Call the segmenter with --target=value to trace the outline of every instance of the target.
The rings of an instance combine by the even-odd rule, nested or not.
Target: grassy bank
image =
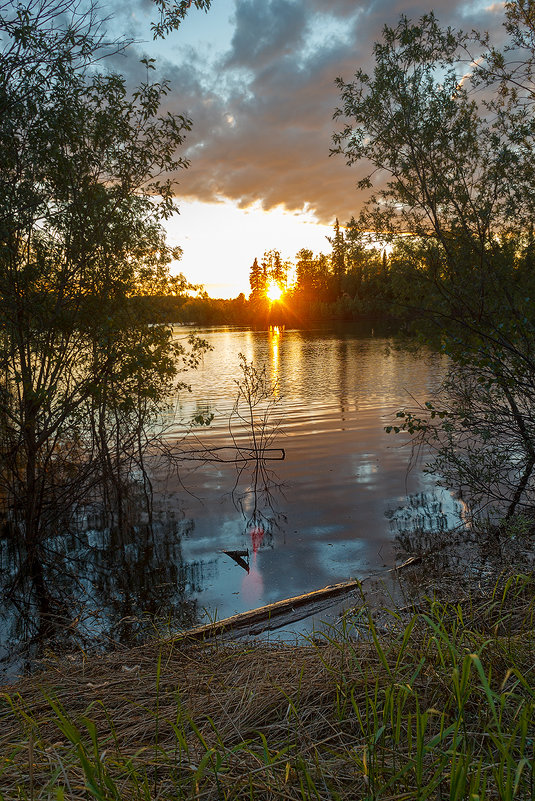
[[[0,744],[0,799],[315,799],[535,799],[534,757],[535,721],[535,641],[533,630],[535,595],[532,579],[519,576],[501,581],[485,600],[445,604],[431,599],[405,615],[391,614],[389,623],[378,628],[365,607],[348,616],[339,629],[300,645],[188,644],[183,641],[155,644],[97,659],[62,660],[51,664],[45,672],[5,690],[1,697]]]

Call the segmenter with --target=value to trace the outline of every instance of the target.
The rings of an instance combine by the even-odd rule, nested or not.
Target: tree
[[[283,291],[286,289],[287,284],[288,264],[281,259],[281,253],[277,250],[273,249],[264,253],[262,263],[266,266],[268,281],[274,283]]]
[[[343,232],[340,229],[338,218],[337,217],[334,226],[334,237],[327,237],[332,247],[331,265],[335,281],[336,291],[337,297],[340,297],[342,290],[342,281],[346,271],[346,245]]]
[[[346,225],[345,239],[346,249],[347,274],[350,282],[350,293],[352,296],[359,295],[363,284],[366,278],[366,262],[369,255],[369,250],[367,253],[364,241],[365,232],[362,232],[353,215],[350,220]]]
[[[253,300],[265,297],[268,279],[267,274],[267,268],[264,262],[259,266],[256,256],[250,270],[249,280],[251,289],[251,297]]]
[[[104,504],[121,526],[134,488],[144,494],[150,516],[150,483],[145,464],[146,450],[164,404],[175,386],[180,359],[184,366],[195,366],[202,344],[192,339],[189,348],[175,341],[168,325],[153,325],[143,295],[170,294],[178,288],[168,271],[170,260],[180,254],[166,245],[162,221],[174,212],[173,184],[165,176],[188,165],[176,152],[190,126],[188,118],[158,111],[168,91],[167,85],[149,80],[152,64],[146,61],[147,80],[130,94],[124,77],[96,68],[107,47],[92,9],[82,15],[61,0],[45,0],[22,6],[7,2],[0,9],[0,322],[0,490],[11,532],[23,541],[29,562],[36,566],[40,545],[48,535],[66,530],[91,500]]]
[[[319,297],[326,301],[330,299],[331,292],[330,288],[332,283],[332,277],[330,259],[325,253],[319,253],[315,260],[316,268],[316,285]]]
[[[316,264],[312,251],[303,247],[296,255],[296,286],[297,292],[301,293],[309,299],[313,299],[316,288]]]
[[[372,192],[360,220],[361,227],[390,237],[396,247],[398,298],[403,307],[419,314],[421,332],[453,359],[452,378],[461,396],[440,410],[433,404],[419,417],[409,414],[404,427],[434,443],[443,466],[464,448],[466,460],[458,460],[458,481],[470,485],[475,496],[481,496],[481,486],[476,487],[470,477],[477,461],[487,475],[496,452],[488,447],[489,435],[507,456],[496,465],[496,484],[502,494],[491,498],[511,516],[519,506],[535,502],[533,480],[535,435],[529,411],[535,400],[535,322],[532,305],[533,275],[526,268],[525,254],[533,224],[535,177],[532,169],[534,121],[531,109],[533,93],[528,80],[534,53],[532,31],[526,24],[533,4],[519,0],[506,5],[506,24],[512,47],[521,42],[528,50],[523,69],[508,63],[508,49],[489,48],[489,36],[469,36],[449,28],[443,30],[432,13],[413,24],[404,16],[396,27],[384,29],[382,41],[374,46],[375,67],[371,76],[360,70],[349,84],[339,79],[342,103],[335,116],[347,122],[334,137],[335,151],[344,154],[349,165],[367,159],[373,169],[360,183],[361,188]],[[471,52],[482,42],[488,51]],[[473,403],[473,414],[468,414],[467,401]]]
[[[197,9],[206,11],[210,8],[211,0],[181,0],[178,2],[169,2],[169,0],[152,0],[159,11],[159,18],[157,22],[152,24],[154,38],[163,38],[172,31],[178,29],[180,25],[186,16],[193,3]]]

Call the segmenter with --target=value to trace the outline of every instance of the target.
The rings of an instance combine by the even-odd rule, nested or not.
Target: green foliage
[[[154,38],[163,38],[174,30],[177,30],[187,14],[192,5],[196,8],[207,12],[211,4],[211,0],[152,0],[159,12],[159,18],[157,22],[152,24],[152,29]]]
[[[106,51],[92,8],[84,15],[55,0],[22,6],[7,2],[1,8],[0,99],[0,367],[2,378],[0,394],[0,492],[28,546],[34,548],[41,536],[68,522],[78,503],[96,496],[121,509],[133,471],[144,471],[144,453],[150,438],[149,431],[175,384],[179,367],[194,367],[204,346],[192,338],[188,345],[175,341],[168,325],[152,325],[143,296],[174,293],[182,290],[185,279],[169,277],[169,263],[180,254],[166,244],[162,222],[176,210],[172,182],[162,177],[188,165],[176,152],[191,124],[186,117],[159,112],[169,90],[167,84],[149,81],[150,65],[147,61],[147,80],[130,93],[124,76],[102,71],[96,64]]]
[[[344,126],[334,137],[335,151],[345,155],[348,165],[365,160],[373,169],[359,185],[371,194],[359,221],[360,230],[375,230],[395,245],[387,266],[392,301],[410,317],[422,339],[450,357],[454,366],[443,390],[444,419],[428,409],[418,421],[411,410],[401,428],[431,444],[437,455],[436,465],[451,485],[467,487],[473,499],[489,502],[513,515],[518,505],[530,506],[534,501],[535,432],[532,425],[535,369],[532,250],[534,174],[532,168],[535,121],[530,111],[534,91],[528,79],[534,59],[531,3],[515,2],[506,5],[506,24],[511,40],[501,52],[491,47],[488,38],[440,27],[433,13],[413,22],[403,16],[395,28],[384,27],[383,39],[374,46],[375,65],[371,76],[360,69],[351,83],[338,79],[342,103],[335,116],[344,120]],[[521,41],[525,60],[508,62],[508,52]]]

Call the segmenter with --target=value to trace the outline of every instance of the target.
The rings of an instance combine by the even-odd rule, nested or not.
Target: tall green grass
[[[451,603],[430,599],[413,615],[390,614],[390,623],[380,629],[365,606],[345,618],[343,623],[301,646],[204,644],[162,643],[154,654],[148,648],[69,671],[59,667],[35,679],[24,681],[0,697],[0,800],[30,799],[97,799],[101,801],[133,801],[153,799],[326,799],[473,801],[535,799],[535,639],[533,633],[534,591],[530,577],[518,576],[498,584],[488,598]],[[134,678],[121,672],[121,663],[129,658],[140,661]]]

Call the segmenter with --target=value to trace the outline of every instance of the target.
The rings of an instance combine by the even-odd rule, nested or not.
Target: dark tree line
[[[359,230],[354,217],[343,227],[336,221],[329,252],[316,254],[305,247],[298,251],[294,261],[284,259],[278,249],[267,250],[260,258],[255,258],[249,272],[250,292],[248,298],[242,293],[233,300],[214,299],[201,291],[194,292],[185,284],[182,292],[152,299],[154,319],[183,323],[211,324],[264,325],[275,323],[299,324],[322,319],[357,319],[377,315],[391,317],[402,314],[402,310],[394,304],[391,259],[387,257],[384,243],[374,239],[371,234]]]
[[[327,238],[330,250],[316,254],[306,247],[298,251],[293,262],[283,261],[278,250],[267,251],[260,260],[255,259],[250,269],[250,302],[257,313],[262,310],[267,317],[274,314],[290,322],[333,318],[358,319],[367,315],[393,315],[401,310],[395,309],[389,260],[386,253],[386,244],[370,232],[361,230],[354,217],[343,227],[336,218],[332,236]],[[273,284],[277,287],[281,295],[280,299],[274,301],[272,295]]]

